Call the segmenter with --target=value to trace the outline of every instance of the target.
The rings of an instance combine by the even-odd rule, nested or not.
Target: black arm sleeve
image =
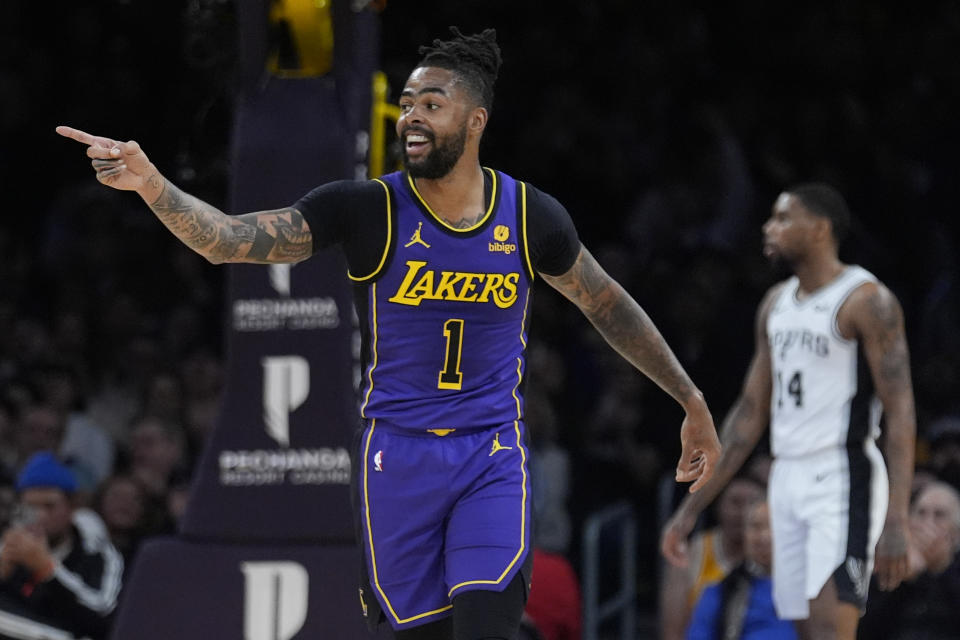
[[[324,184],[312,190],[292,206],[303,215],[310,228],[314,252],[336,244],[340,245],[345,252],[351,273],[366,274],[375,270],[383,253],[387,237],[387,191],[381,183],[373,180],[361,181],[342,180]]]
[[[528,184],[527,189],[527,238],[532,266],[537,272],[553,276],[559,276],[568,271],[574,263],[580,251],[581,245],[576,229],[568,212],[556,199]]]

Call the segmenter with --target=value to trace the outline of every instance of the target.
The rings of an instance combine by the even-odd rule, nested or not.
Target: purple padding
[[[350,443],[357,426],[354,379],[358,364],[352,349],[355,329],[352,292],[340,250],[330,249],[296,265],[230,265],[229,290],[225,317],[227,341],[226,382],[219,417],[198,465],[181,532],[194,539],[248,543],[351,541],[354,529],[349,507]],[[328,181],[354,177],[354,137],[342,118],[342,99],[335,83],[322,79],[271,80],[239,101],[233,133],[230,210],[235,213],[288,207],[314,187]]]
[[[124,589],[112,640],[218,640],[224,638],[256,640],[386,640],[391,636],[384,630],[375,635],[368,632],[363,621],[357,587],[359,553],[353,546],[253,546],[189,543],[173,537],[150,540],[141,548]]]

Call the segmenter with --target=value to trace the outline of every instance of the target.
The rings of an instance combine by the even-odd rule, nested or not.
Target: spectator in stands
[[[960,494],[950,485],[941,481],[933,481],[922,487],[911,504],[909,570],[907,580],[893,592],[878,591],[872,584],[866,613],[860,624],[858,638],[862,640],[943,640],[956,639],[960,633]]]
[[[111,544],[91,529],[75,523],[72,499],[77,486],[71,471],[50,452],[40,452],[30,458],[17,477],[16,486],[19,495],[18,516],[13,524],[4,531],[0,553],[0,637],[26,638],[51,638],[68,637],[64,633],[101,640],[107,637],[121,584],[123,560]]]
[[[911,504],[915,501],[916,497],[921,493],[924,488],[931,483],[942,479],[927,464],[916,464],[912,481],[910,494]]]
[[[118,337],[113,338],[105,354],[104,371],[97,390],[91,396],[88,403],[88,413],[91,419],[107,431],[117,443],[125,442],[129,435],[127,428],[143,411],[144,394],[149,381],[158,369],[162,354],[158,342],[149,335],[137,335],[122,340]],[[136,332],[145,321],[140,302],[129,295],[117,295],[106,303],[112,312],[101,319],[101,331],[110,336],[121,336]]]
[[[32,455],[41,451],[58,451],[64,433],[65,425],[64,416],[52,407],[38,402],[33,396],[22,408],[22,412],[15,427],[15,440],[18,454],[17,467],[21,467]]]
[[[183,474],[186,461],[186,450],[185,437],[182,429],[179,425],[167,423],[157,418],[146,416],[135,422],[131,430],[129,455],[130,459],[129,473],[140,482],[150,496],[158,498],[164,501],[171,484]]]
[[[180,379],[177,374],[171,371],[159,371],[149,380],[143,405],[143,414],[148,416],[155,417],[170,423],[184,423],[184,395]]]
[[[558,444],[558,417],[551,399],[542,391],[530,389],[526,395],[526,410],[525,415],[531,436],[531,448],[534,453],[530,462],[531,483],[533,495],[534,545],[550,552],[564,554],[568,553],[572,530],[571,519],[568,508],[570,489],[571,465],[568,452]]]
[[[95,507],[103,521],[111,541],[124,558],[125,566],[129,566],[142,538],[151,533],[157,522],[156,511],[149,508],[150,499],[142,486],[133,476],[117,475],[108,478],[102,486],[95,502]]]
[[[762,487],[749,474],[733,479],[722,493],[716,507],[717,525],[695,534],[690,541],[690,561],[686,567],[677,567],[664,562],[661,586],[660,607],[661,640],[683,640],[693,609],[704,587],[722,579],[743,560],[745,533],[745,512],[762,494]]]
[[[16,427],[16,438],[18,454],[18,466],[22,466],[31,456],[42,451],[61,451],[66,431],[67,415],[50,404],[41,402],[32,402],[23,409]],[[64,462],[70,469],[76,483],[76,493],[73,500],[86,504],[97,485],[97,477],[95,472],[84,459],[72,457],[64,458]]]
[[[570,464],[568,452],[557,444],[558,418],[551,398],[538,388],[528,390],[526,400],[526,415],[530,429],[533,454],[530,467],[532,477],[534,533],[533,577],[530,593],[525,609],[526,633],[541,640],[579,640],[581,632],[581,604],[579,580],[567,556],[571,535],[571,520],[567,505],[570,481]]]
[[[90,471],[94,484],[99,484],[112,473],[115,453],[114,439],[99,425],[91,419],[85,408],[85,399],[83,387],[78,373],[68,365],[51,364],[41,368],[37,373],[37,384],[48,404],[65,416],[65,429],[58,453],[62,458],[76,461]]]
[[[545,640],[579,640],[581,636],[581,597],[579,581],[570,562],[564,555],[534,548],[532,584],[524,612]]]
[[[771,572],[772,558],[769,509],[765,496],[758,496],[746,511],[744,533],[744,562],[737,566],[720,582],[709,586],[704,590],[694,610],[686,636],[687,640],[795,640],[797,636],[793,622],[779,619],[773,606]]]

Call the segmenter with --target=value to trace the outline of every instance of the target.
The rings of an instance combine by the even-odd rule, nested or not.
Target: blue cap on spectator
[[[58,488],[67,493],[73,493],[76,489],[76,481],[72,472],[50,452],[40,452],[35,454],[29,459],[21,470],[16,481],[17,492],[32,488]]]

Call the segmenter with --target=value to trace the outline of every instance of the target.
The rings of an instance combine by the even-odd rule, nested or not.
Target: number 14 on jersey
[[[782,371],[776,371],[776,386],[775,393],[777,409],[782,409],[785,402],[793,402],[795,407],[800,408],[803,406],[803,388],[802,373],[796,370],[784,385],[784,377]],[[785,396],[791,396],[786,399]]]

